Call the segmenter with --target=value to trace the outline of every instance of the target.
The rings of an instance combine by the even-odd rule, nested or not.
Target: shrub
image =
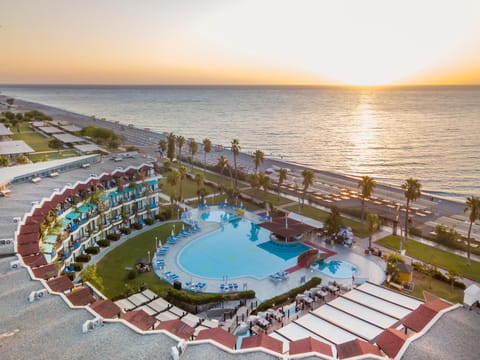
[[[83,263],[77,262],[75,262],[71,265],[73,265],[75,271],[81,271],[83,268]]]
[[[120,229],[121,232],[122,233],[126,235],[130,234],[132,230],[129,228],[124,228]]]
[[[91,246],[93,247],[89,247],[85,249],[85,252],[88,254],[98,254],[100,252],[100,248],[97,246]]]
[[[143,225],[139,223],[135,223],[132,225],[135,230],[139,230],[143,228]]]
[[[130,280],[134,280],[137,276],[137,271],[136,269],[132,269],[128,272],[127,277],[127,279]]]
[[[154,223],[154,219],[150,218],[146,218],[144,221],[146,225],[152,225]]]
[[[120,239],[120,234],[114,233],[109,233],[111,234],[107,234],[106,238],[111,241],[116,241]]]
[[[279,305],[284,304],[296,298],[297,295],[304,292],[304,291],[317,286],[321,283],[321,279],[317,277],[313,277],[310,281],[299,287],[292,289],[286,293],[277,296],[263,302],[257,307],[256,311],[264,311],[271,307]]]
[[[454,283],[454,287],[456,287],[464,290],[466,289],[466,285],[463,282],[455,280]]]
[[[103,240],[98,240],[97,243],[100,247],[108,247],[110,244],[110,240],[108,239],[101,239]]]
[[[419,228],[413,227],[409,229],[409,231],[410,235],[417,236],[422,236],[422,232]]]
[[[89,254],[80,254],[75,257],[75,260],[78,262],[85,263],[91,260],[91,255]]]

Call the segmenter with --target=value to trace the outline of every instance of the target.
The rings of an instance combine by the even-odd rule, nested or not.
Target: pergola
[[[317,228],[302,222],[285,216],[286,217],[280,217],[272,218],[271,221],[262,222],[258,225],[270,231],[273,235],[281,240],[288,241],[294,241],[300,239],[303,234],[312,232],[318,229]]]

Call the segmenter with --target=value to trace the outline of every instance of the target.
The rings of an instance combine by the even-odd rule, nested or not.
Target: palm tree
[[[339,232],[343,226],[343,223],[339,209],[335,206],[333,206],[330,213],[325,222],[325,226],[328,235],[336,237]]]
[[[265,175],[261,173],[258,174],[259,178],[259,183],[260,185],[263,189],[265,193],[266,193],[269,188],[271,188],[271,178],[267,175]]]
[[[182,201],[183,197],[183,182],[187,175],[187,168],[184,166],[180,166],[178,170],[179,176],[179,200]]]
[[[247,176],[247,180],[248,182],[256,195],[257,189],[260,185],[259,177],[258,174],[254,173],[256,174],[248,174]]]
[[[404,191],[404,193],[406,200],[405,228],[404,243],[407,244],[408,238],[408,230],[409,210],[410,202],[416,201],[421,195],[421,184],[417,179],[409,178],[405,182],[401,187]]]
[[[177,169],[173,169],[167,173],[166,181],[168,185],[172,186],[173,189],[176,189],[175,188],[178,183],[180,179],[180,175],[178,170]],[[172,201],[172,206],[173,204],[173,199],[175,198],[175,194],[173,193],[171,197]]]
[[[204,171],[205,173],[206,165],[206,161],[207,153],[211,152],[212,148],[212,144],[210,139],[206,138],[203,141],[204,159]]]
[[[472,226],[474,222],[480,219],[480,197],[476,197],[472,196],[467,198],[466,203],[465,212],[470,211],[469,218],[470,223],[467,236],[468,247],[467,245],[467,263],[469,266],[471,262],[470,259],[470,244],[471,238],[470,238]]]
[[[178,149],[178,155],[181,156],[182,149],[185,144],[185,139],[182,135],[176,137],[176,141]]]
[[[230,175],[231,181],[233,184],[233,179],[231,169],[228,162],[228,158],[227,158],[223,155],[221,155],[218,160],[217,165],[220,169],[220,173],[223,175],[224,170],[227,169],[228,169]]]
[[[308,189],[313,183],[314,179],[314,175],[313,171],[309,170],[303,170],[302,173],[303,180],[302,184],[303,186],[303,190],[302,207],[303,207],[305,199],[305,196]]]
[[[255,173],[258,173],[258,169],[260,165],[264,162],[264,153],[260,150],[256,150],[253,154],[253,159],[255,167]]]
[[[189,150],[191,155],[191,160],[192,168],[193,170],[193,159],[195,154],[197,153],[198,149],[198,145],[195,141],[194,139],[190,139],[188,143]]]
[[[287,181],[288,174],[288,170],[283,168],[279,170],[279,175],[277,187],[277,200],[279,200],[280,194],[280,189],[283,184],[286,179]]]
[[[166,140],[165,139],[161,139],[163,140],[160,140],[158,146],[159,144],[159,148],[161,151],[163,156],[166,152],[168,147],[168,144]]]
[[[363,223],[365,216],[365,199],[369,199],[373,192],[373,191],[376,186],[376,181],[372,178],[368,176],[364,176],[358,181],[358,186],[361,190],[362,196],[362,208],[361,219]]]
[[[240,147],[238,139],[233,139],[231,143],[231,151],[233,155],[234,159],[235,179],[235,184],[234,182],[235,188],[238,186],[237,169],[237,157],[239,153],[241,148]]]
[[[194,179],[197,186],[197,191],[198,199],[200,202],[200,189],[204,188],[204,182],[205,178],[203,174],[201,173],[196,173],[195,175],[195,179]]]
[[[369,250],[372,246],[372,236],[379,228],[381,223],[379,218],[377,214],[372,213],[368,213],[366,216],[366,227],[369,234]]]
[[[167,137],[167,156],[171,163],[176,156],[175,152],[176,140],[176,136],[172,133],[170,133]]]

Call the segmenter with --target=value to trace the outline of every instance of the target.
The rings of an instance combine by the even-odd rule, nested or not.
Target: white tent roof
[[[480,287],[474,284],[472,284],[465,289],[464,294],[464,304],[469,305],[467,306],[472,306],[475,302],[480,301]]]

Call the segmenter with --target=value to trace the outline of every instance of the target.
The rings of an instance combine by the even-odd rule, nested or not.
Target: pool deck
[[[220,288],[221,284],[237,283],[239,291],[254,290],[257,298],[261,301],[286,292],[301,285],[313,277],[321,277],[323,285],[334,280],[341,284],[352,285],[352,279],[340,279],[331,277],[318,270],[303,268],[293,271],[283,280],[272,280],[268,277],[260,280],[250,276],[222,279],[203,278],[187,272],[178,265],[177,256],[182,248],[191,242],[219,228],[221,224],[203,221],[200,216],[202,210],[194,209],[190,211],[192,220],[198,221],[201,231],[184,238],[169,247],[167,254],[161,257],[166,265],[162,268],[154,267],[154,271],[160,278],[164,278],[164,273],[168,271],[179,276],[177,280],[181,281],[184,289],[187,282],[194,284],[198,282],[203,282],[207,284],[204,292],[222,293]],[[305,240],[307,245],[316,247],[330,252],[329,259],[347,261],[356,267],[355,283],[361,283],[367,280],[377,283],[381,283],[385,280],[384,267],[379,260],[361,255],[361,249],[355,246],[351,249],[338,245],[332,247],[316,239],[311,238]],[[255,219],[254,214],[246,212],[246,218],[251,221]],[[212,206],[211,211],[217,208]],[[155,259],[151,262],[155,264]]]

